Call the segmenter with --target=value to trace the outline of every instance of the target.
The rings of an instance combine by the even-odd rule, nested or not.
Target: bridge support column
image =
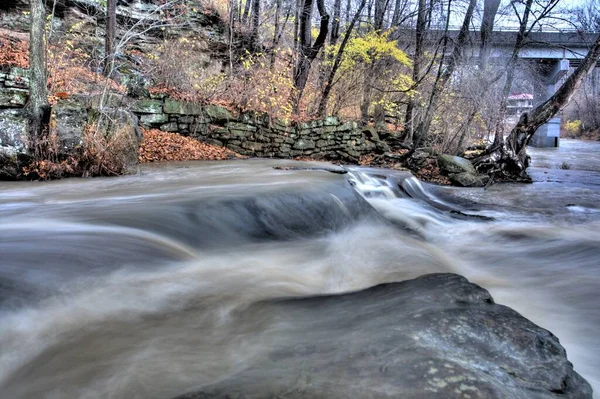
[[[569,67],[569,60],[564,59],[562,60],[557,60],[547,72],[540,77],[543,79],[534,79],[534,107],[549,99],[556,91],[556,87],[559,81],[568,73]],[[551,119],[545,124],[538,129],[532,138],[529,144],[534,147],[558,147],[560,142],[560,131],[561,117],[556,117]]]

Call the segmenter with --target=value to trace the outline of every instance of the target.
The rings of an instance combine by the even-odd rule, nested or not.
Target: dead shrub
[[[155,53],[145,55],[147,61],[145,72],[153,76],[157,86],[150,89],[152,93],[164,93],[175,99],[193,102],[209,102],[222,93],[223,86],[221,84],[226,76],[222,73],[220,64],[212,62],[206,53],[207,49],[206,42],[195,38],[178,38],[176,46],[173,42],[166,41],[156,47]]]
[[[131,155],[136,153],[138,143],[125,126],[108,134],[103,134],[97,126],[87,124],[84,130],[81,146],[75,149],[72,154],[65,154],[60,148],[60,141],[56,135],[52,134],[39,138],[33,147],[33,161],[23,168],[23,175],[34,180],[43,180],[58,179],[66,177],[80,177],[113,176],[126,174],[128,167],[132,162]]]
[[[82,177],[103,176],[113,176],[125,174],[129,165],[132,163],[131,155],[136,153],[138,145],[137,141],[131,136],[130,131],[126,126],[122,126],[116,129],[109,134],[104,134],[99,128],[93,126],[87,125],[84,132],[82,150],[78,160],[80,171]]]

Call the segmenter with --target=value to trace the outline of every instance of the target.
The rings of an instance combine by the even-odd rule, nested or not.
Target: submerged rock
[[[297,398],[538,398],[592,398],[592,391],[588,383],[575,372],[557,338],[550,332],[532,323],[510,308],[495,303],[487,291],[459,276],[450,274],[434,274],[399,283],[380,285],[360,292],[341,295],[271,301],[256,304],[235,316],[245,321],[272,319],[275,327],[265,331],[257,345],[268,346],[266,353],[256,357],[248,367],[224,380],[182,396],[177,399],[224,398],[261,398],[274,397]]]

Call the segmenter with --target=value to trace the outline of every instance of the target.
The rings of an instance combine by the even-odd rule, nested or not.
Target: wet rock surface
[[[380,285],[360,292],[341,295],[272,301],[256,304],[234,316],[249,321],[268,317],[273,324],[255,343],[271,348],[266,354],[257,356],[253,365],[217,383],[178,397],[178,399],[283,397],[290,398],[516,398],[592,398],[592,391],[588,383],[575,372],[557,338],[550,332],[534,324],[509,308],[495,303],[487,291],[459,276],[451,274],[432,274],[405,282]],[[252,328],[250,322],[241,325]],[[240,336],[246,332],[240,327]]]
[[[438,163],[440,168],[443,172],[450,180],[454,185],[462,187],[482,187],[486,185],[489,179],[488,175],[478,175],[475,169],[469,160],[461,157],[444,154],[438,157]]]

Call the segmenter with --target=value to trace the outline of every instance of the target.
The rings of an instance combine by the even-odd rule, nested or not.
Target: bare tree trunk
[[[595,66],[600,56],[600,36],[598,36],[594,44],[581,64],[550,99],[539,105],[529,113],[522,114],[517,124],[513,129],[504,144],[474,161],[475,166],[480,173],[486,173],[504,180],[529,180],[526,171],[528,164],[528,157],[526,151],[526,147],[538,128],[544,124],[558,112],[567,105],[575,93]]]
[[[43,144],[43,140],[48,128],[51,109],[47,97],[47,81],[45,65],[45,43],[44,39],[45,29],[45,18],[46,12],[43,0],[30,0],[31,23],[30,24],[30,44],[29,51],[30,73],[30,89],[28,106],[29,118],[28,133],[37,155],[44,155],[45,147]]]
[[[433,19],[433,15],[435,3],[436,0],[430,0],[429,5],[427,19],[428,22],[427,27],[429,28]]]
[[[114,44],[115,44],[116,20],[116,6],[117,0],[107,0],[107,20],[106,25],[105,48],[105,56],[104,61],[103,72],[104,76],[110,77],[113,71],[115,51]]]
[[[325,116],[327,109],[327,105],[329,97],[333,84],[334,78],[340,66],[345,48],[351,36],[353,30],[366,4],[366,0],[361,0],[361,3],[347,29],[339,49],[336,55],[333,66],[330,71],[318,108],[318,115],[321,117]]]
[[[259,25],[260,11],[260,0],[252,0],[252,25],[251,40],[254,46],[258,46],[259,38],[258,29]]]
[[[591,74],[591,96],[586,96],[591,104],[592,114],[592,119],[593,129],[596,129],[600,127],[600,121],[599,119],[600,115],[598,112],[598,103],[597,74],[597,70],[594,69]]]
[[[360,108],[361,114],[361,120],[364,124],[369,122],[369,110],[371,102],[371,94],[372,90],[371,83],[371,77],[373,74],[373,69],[372,64],[366,69],[363,85],[363,90],[361,104]]]
[[[512,54],[507,66],[507,73],[500,104],[497,115],[495,126],[495,133],[492,148],[502,146],[504,141],[504,122],[506,115],[508,97],[514,80],[516,63],[517,63],[519,52],[527,35],[527,26],[532,7],[533,0],[527,0],[523,16],[520,20],[520,26],[519,30]]]
[[[270,54],[270,69],[273,69],[275,62],[276,52],[276,48],[278,43],[279,33],[279,29],[281,9],[281,0],[276,0],[275,20],[274,27],[274,31],[271,51]],[[289,11],[288,14],[289,17]]]
[[[311,47],[311,17],[313,5],[313,0],[304,0],[299,23],[299,53],[297,63],[294,70],[294,84],[297,91],[297,95],[293,102],[294,104],[294,111],[297,112],[302,95],[307,82],[312,63],[323,46],[327,37],[329,28],[329,16],[326,11],[324,0],[317,0],[317,6],[321,19],[319,33],[313,45]]]
[[[383,28],[383,26],[384,18],[387,6],[387,0],[375,0],[374,24],[374,28],[376,31],[384,29]]]
[[[291,13],[291,5],[289,6],[287,10],[285,19],[283,24],[280,28],[276,29],[276,36],[274,36],[273,49],[271,53],[270,67],[271,71],[274,68],[276,59],[276,50],[278,46],[282,36],[285,31],[286,26],[289,20]],[[279,2],[282,0],[276,0]]]
[[[233,46],[235,26],[237,18],[237,14],[238,8],[236,0],[229,0],[229,18],[228,41],[229,65],[229,73],[232,74],[233,72]]]
[[[402,0],[395,0],[394,12],[392,17],[391,26],[395,28],[398,24],[400,20],[400,16],[403,11],[404,11],[404,7],[402,5]],[[403,4],[406,5],[406,2]]]
[[[484,0],[484,8],[480,32],[481,34],[481,39],[479,59],[479,66],[481,71],[485,71],[489,57],[490,49],[490,42],[492,37],[495,18],[500,4],[501,0]]]
[[[454,46],[452,54],[445,68],[438,70],[438,76],[432,90],[424,117],[415,130],[415,135],[413,139],[413,144],[410,152],[410,156],[425,140],[428,134],[440,96],[445,89],[448,82],[462,58],[463,50],[466,44],[469,32],[469,28],[472,18],[476,3],[476,0],[469,0],[469,4],[460,30]],[[447,21],[446,25],[448,25],[450,10],[448,10]]]
[[[427,24],[427,0],[419,0],[417,15],[417,21],[415,35],[415,50],[413,58],[413,69],[412,76],[413,82],[418,82],[420,79],[424,47],[424,41]],[[414,116],[415,99],[411,97],[408,102],[406,110],[404,127],[405,135],[405,140],[409,142],[412,141],[414,128],[413,124]]]
[[[249,15],[250,13],[250,7],[253,0],[246,0],[244,7],[244,10],[242,18],[242,22],[243,24],[247,24]]]
[[[334,0],[334,8],[333,19],[331,27],[330,38],[330,45],[335,45],[336,44],[340,34],[341,12],[341,0]]]
[[[299,45],[300,27],[299,23],[301,12],[302,12],[303,2],[302,0],[295,0],[294,13],[294,27],[293,42],[292,61],[292,65],[294,65],[294,69],[299,58],[299,52],[300,54]],[[295,77],[295,68],[293,74]]]
[[[347,0],[346,6],[346,10],[345,19],[346,23],[349,23],[350,19],[351,5],[351,0]]]

